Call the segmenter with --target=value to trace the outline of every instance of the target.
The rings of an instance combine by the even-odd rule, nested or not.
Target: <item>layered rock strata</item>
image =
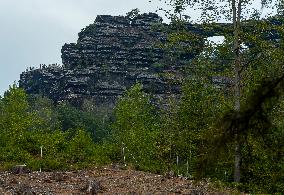
[[[31,68],[20,75],[20,87],[24,88],[29,94],[41,94],[50,98],[56,102],[67,101],[79,106],[86,100],[91,100],[97,106],[110,107],[112,108],[123,93],[137,82],[142,83],[145,91],[152,94],[155,99],[164,102],[171,96],[178,98],[181,91],[180,86],[183,77],[182,70],[187,66],[191,66],[190,61],[201,52],[205,37],[221,35],[225,32],[233,32],[230,24],[205,25],[190,24],[186,24],[181,28],[192,35],[177,43],[168,47],[161,47],[161,45],[167,45],[168,41],[174,37],[167,37],[169,31],[174,32],[181,31],[174,25],[170,26],[166,24],[162,23],[162,18],[153,13],[130,16],[121,16],[99,15],[93,23],[80,31],[77,43],[65,44],[62,48],[62,59],[63,65],[41,65],[39,69]],[[263,33],[263,39],[271,40],[277,45],[279,45],[280,36],[279,32],[272,29]],[[276,16],[264,21],[271,25],[281,26],[283,23],[283,16]],[[212,78],[212,81],[218,85],[229,84],[228,78]],[[249,21],[245,24],[244,31],[252,31],[254,23]],[[255,47],[249,43],[245,43],[250,47]]]
[[[77,43],[65,44],[62,48],[62,66],[56,65],[42,65],[37,69],[31,69],[21,74],[20,79],[20,87],[23,87],[29,94],[41,94],[50,98],[57,102],[66,100],[80,106],[84,100],[93,100],[97,106],[104,106],[113,107],[120,96],[129,88],[138,82],[142,83],[145,91],[152,94],[157,100],[164,100],[168,97],[180,94],[180,80],[182,76],[180,72],[185,63],[191,60],[195,54],[181,54],[177,57],[173,56],[171,51],[167,51],[161,48],[161,44],[167,40],[166,34],[161,28],[167,28],[167,25],[162,23],[162,18],[153,13],[139,15],[132,19],[124,16],[115,16],[103,15],[97,16],[95,22],[85,28],[79,33],[79,37]],[[184,42],[182,47],[190,47],[191,42]],[[197,28],[191,26],[192,30],[200,33]]]

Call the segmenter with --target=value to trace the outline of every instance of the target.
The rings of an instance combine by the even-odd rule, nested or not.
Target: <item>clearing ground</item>
[[[81,194],[107,194],[111,195],[118,194],[188,194],[200,195],[211,194],[232,194],[232,191],[226,190],[226,192],[221,192],[211,187],[206,181],[198,182],[179,177],[166,176],[132,170],[126,170],[109,167],[104,167],[100,168],[96,168],[91,170],[86,170],[70,172],[38,172],[24,173],[0,172],[0,194],[11,195],[17,194],[34,195],[55,195],[60,194],[64,195]]]

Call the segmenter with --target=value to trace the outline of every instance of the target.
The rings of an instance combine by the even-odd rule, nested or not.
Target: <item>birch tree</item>
[[[243,65],[244,60],[241,52],[243,43],[243,26],[246,20],[254,16],[260,16],[263,8],[268,7],[272,7],[274,4],[278,9],[279,14],[283,8],[283,1],[281,0],[276,1],[268,0],[255,1],[253,0],[202,0],[168,0],[167,2],[173,9],[166,11],[167,15],[172,19],[185,20],[190,17],[186,16],[186,9],[192,9],[201,13],[201,15],[198,22],[212,23],[220,21],[225,21],[232,25],[232,50],[233,58],[231,63],[233,72],[233,82],[234,112],[240,115],[241,108],[242,91],[242,87],[244,84],[242,78],[242,72],[245,68],[244,63]],[[241,154],[242,142],[241,136],[239,132],[244,131],[241,129],[233,129],[230,131],[234,132],[234,176],[234,182],[240,183],[241,177],[241,162],[242,158]],[[260,9],[258,10],[252,6],[253,3],[261,5]],[[240,116],[235,117],[240,118]]]

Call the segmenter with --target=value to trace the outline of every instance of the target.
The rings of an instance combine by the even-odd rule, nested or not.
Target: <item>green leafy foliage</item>
[[[124,148],[127,161],[140,168],[145,170],[159,171],[161,162],[159,162],[155,155],[156,151],[155,145],[157,137],[159,134],[159,119],[154,107],[150,101],[150,97],[142,91],[142,84],[136,84],[129,90],[128,90],[123,98],[121,98],[115,110],[114,135],[116,141],[119,147]]]
[[[24,91],[14,85],[5,93],[4,97],[0,99],[0,125],[1,129],[0,136],[0,166],[7,169],[15,164],[26,164],[32,169],[39,170],[41,167],[43,170],[66,169],[72,169],[81,168],[95,164],[97,161],[101,163],[107,161],[108,157],[101,158],[96,151],[97,147],[94,142],[93,135],[90,134],[90,127],[96,125],[96,120],[88,115],[91,113],[78,111],[70,106],[66,108],[62,105],[55,107],[49,99],[38,97],[28,97]],[[43,157],[40,156],[40,150],[41,146],[43,151]],[[69,115],[65,116],[69,110],[73,118]],[[68,125],[66,121],[71,122]],[[83,130],[84,127],[88,130]],[[31,105],[29,102],[33,102]]]

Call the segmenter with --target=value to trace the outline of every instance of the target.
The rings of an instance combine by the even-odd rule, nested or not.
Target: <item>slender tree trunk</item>
[[[240,182],[241,172],[240,170],[241,166],[240,168],[241,162],[241,153],[240,149],[241,145],[240,142],[239,142],[237,137],[239,136],[237,135],[236,134],[236,139],[237,139],[235,143],[235,155],[234,170],[234,182],[240,183],[238,182]]]
[[[234,31],[234,44],[233,48],[234,56],[234,86],[235,106],[235,110],[237,113],[240,112],[240,107],[241,87],[241,78],[240,74],[241,68],[240,44],[240,34],[241,6],[242,0],[232,0],[233,21]],[[239,137],[238,133],[239,129],[235,129],[235,152],[234,173],[234,182],[240,183],[241,172],[240,170],[241,160],[241,152],[240,148],[241,146]]]

